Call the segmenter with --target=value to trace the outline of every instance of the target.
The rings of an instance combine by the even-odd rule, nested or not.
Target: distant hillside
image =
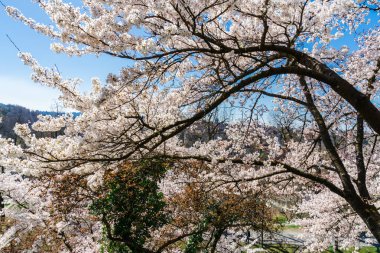
[[[0,103],[0,117],[2,117],[2,121],[0,124],[0,134],[2,137],[15,139],[13,140],[17,141],[17,137],[13,130],[16,123],[24,124],[25,123],[29,123],[31,124],[37,121],[37,115],[49,115],[56,116],[62,113],[47,111],[40,111],[30,110],[24,107],[16,105],[7,105]],[[77,116],[80,114],[76,113],[73,115]]]

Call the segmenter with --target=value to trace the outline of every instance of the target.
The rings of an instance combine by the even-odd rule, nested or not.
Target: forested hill
[[[43,115],[49,115],[56,116],[62,113],[47,111],[31,110],[21,106],[15,105],[8,105],[0,103],[0,117],[2,118],[2,122],[0,124],[0,135],[6,138],[17,139],[13,129],[16,123],[33,123],[37,120],[37,116],[42,114]]]

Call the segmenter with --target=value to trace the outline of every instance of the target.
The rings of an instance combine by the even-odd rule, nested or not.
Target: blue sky
[[[53,53],[50,49],[50,40],[27,27],[20,22],[9,17],[2,8],[0,14],[0,50],[1,54],[0,61],[0,103],[21,105],[31,109],[49,110],[58,98],[59,92],[53,89],[39,85],[30,80],[31,70],[23,64],[17,56],[17,50],[5,35],[9,35],[22,52],[30,52],[43,66],[50,67],[56,64],[64,77],[78,77],[84,80],[83,86],[79,89],[83,91],[89,90],[91,77],[99,77],[104,80],[109,72],[118,72],[121,66],[128,64],[125,59],[118,59],[105,55],[98,57],[92,55],[80,57],[69,57],[65,55]],[[29,0],[2,0],[3,4],[14,6],[21,10],[27,17],[31,17],[36,20],[49,24],[50,20],[47,17],[38,7]]]
[[[104,80],[108,73],[112,72],[117,73],[122,66],[127,65],[126,60],[112,57],[105,55],[98,57],[92,55],[79,57],[71,57],[61,54],[56,54],[50,51],[50,40],[44,36],[35,32],[18,21],[14,20],[8,16],[1,7],[0,16],[0,50],[1,54],[0,61],[0,103],[13,104],[21,105],[31,109],[49,110],[58,98],[59,94],[56,90],[39,85],[30,80],[30,69],[21,62],[17,55],[17,50],[5,35],[9,35],[22,52],[30,52],[43,66],[50,67],[56,65],[64,77],[80,77],[84,82],[80,89],[83,91],[89,90],[91,77],[98,77]],[[21,10],[25,15],[43,23],[49,24],[50,20],[38,7],[29,0],[1,0],[4,4],[14,6]],[[347,35],[334,43],[335,47],[339,47],[343,45],[348,45],[351,49],[355,48],[354,39],[355,35]],[[379,19],[377,15],[371,15],[372,23],[362,27],[362,28],[375,25]],[[79,0],[72,0],[72,2],[79,2]]]

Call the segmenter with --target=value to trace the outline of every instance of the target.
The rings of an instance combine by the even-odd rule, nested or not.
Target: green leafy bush
[[[104,246],[108,252],[122,253],[125,252],[144,252],[143,246],[147,238],[149,238],[151,231],[159,228],[169,221],[169,214],[163,210],[166,205],[163,194],[159,190],[158,182],[164,175],[166,171],[165,162],[158,160],[145,160],[137,163],[129,163],[124,165],[119,171],[106,174],[104,186],[99,197],[95,199],[90,207],[91,212],[102,220],[104,227]]]

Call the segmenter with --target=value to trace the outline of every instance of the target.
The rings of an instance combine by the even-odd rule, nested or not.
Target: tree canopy
[[[34,239],[19,247],[40,249],[54,243],[61,252],[98,252],[124,246],[127,252],[195,252],[202,249],[212,252],[233,252],[246,249],[250,244],[241,239],[250,230],[260,229],[272,230],[276,199],[296,199],[297,221],[310,236],[304,238],[306,247],[312,251],[324,251],[335,239],[344,247],[353,246],[362,233],[380,243],[380,163],[378,138],[380,131],[379,91],[380,85],[380,2],[376,0],[142,0],[82,0],[79,6],[60,0],[37,0],[37,4],[47,13],[54,25],[41,24],[12,7],[5,8],[9,14],[52,40],[51,50],[73,56],[88,54],[105,54],[126,60],[126,67],[109,74],[105,82],[97,78],[92,79],[92,93],[83,94],[77,89],[78,79],[65,79],[56,69],[42,67],[30,53],[19,53],[20,59],[33,70],[32,79],[46,86],[60,89],[62,104],[78,111],[80,115],[41,116],[34,125],[17,124],[14,130],[26,145],[21,147],[6,139],[0,139],[0,165],[6,169],[0,176],[0,190],[7,204],[4,213],[13,220],[13,228],[3,235],[1,248],[23,235]],[[64,133],[56,137],[37,137],[35,132],[55,132],[60,130]],[[354,34],[356,41],[349,46],[338,44],[349,34]],[[142,216],[129,222],[136,209]]]

